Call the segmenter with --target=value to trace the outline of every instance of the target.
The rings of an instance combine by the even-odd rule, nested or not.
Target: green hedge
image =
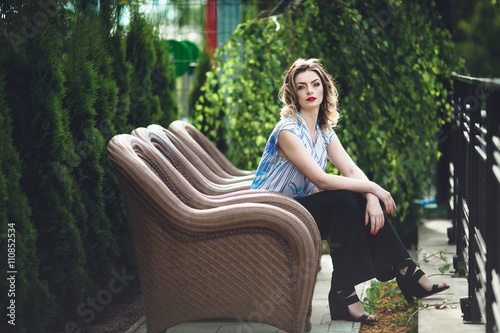
[[[75,331],[78,326],[84,330],[86,324],[92,323],[109,302],[109,282],[118,275],[137,276],[133,247],[116,176],[107,155],[106,144],[113,135],[158,122],[166,125],[179,116],[173,95],[175,80],[167,51],[149,21],[136,10],[127,29],[118,25],[123,5],[119,0],[103,1],[99,7],[90,1],[72,2],[76,9],[61,1],[10,1],[0,4],[2,21],[0,45],[0,133],[2,148],[0,155],[0,225],[2,256],[2,291],[11,288],[6,275],[8,249],[3,237],[15,228],[16,246],[16,326],[11,326],[4,317],[0,324],[0,331],[35,332],[58,332]],[[4,293],[0,304],[6,308],[14,298]],[[92,308],[92,299],[97,300],[97,308]]]
[[[21,164],[18,152],[13,144],[10,111],[7,103],[3,68],[0,67],[0,130],[0,141],[2,145],[2,152],[0,156],[0,233],[3,237],[1,242],[2,264],[2,269],[0,286],[3,293],[1,305],[6,315],[1,322],[2,331],[7,332],[8,322],[15,323],[18,332],[36,332],[40,323],[42,328],[52,321],[55,316],[55,298],[49,293],[47,281],[40,278],[40,262],[37,251],[37,240],[38,234],[31,220],[32,215],[27,196],[22,192],[20,184],[21,172]],[[14,288],[11,287],[12,277],[7,271],[16,271]],[[15,317],[11,317],[11,302],[15,298]],[[19,320],[19,318],[30,318],[30,320]],[[15,263],[11,261],[15,255]]]
[[[239,26],[227,43],[216,51],[217,65],[208,74],[199,100],[191,120],[215,142],[227,143],[227,155],[239,168],[256,169],[268,137],[279,118],[280,103],[277,97],[284,71],[298,58],[319,58],[336,81],[340,92],[340,104],[343,116],[336,131],[347,151],[370,178],[392,192],[399,209],[392,221],[407,245],[416,243],[416,223],[418,210],[413,201],[421,197],[431,181],[433,169],[437,158],[437,141],[434,137],[444,120],[438,118],[438,111],[450,112],[450,106],[447,102],[447,91],[443,89],[443,83],[453,70],[460,70],[464,63],[456,54],[448,31],[442,28],[433,2],[374,1],[334,1],[330,2],[307,0],[296,7],[292,6],[282,16],[252,21]],[[221,127],[227,127],[227,137],[217,137]],[[334,173],[339,172],[330,165],[327,170]],[[226,121],[221,120],[221,114],[225,115]]]

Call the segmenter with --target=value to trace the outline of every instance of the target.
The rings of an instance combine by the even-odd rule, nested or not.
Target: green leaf
[[[438,269],[441,273],[442,274],[443,274],[448,271],[449,271],[450,267],[450,264],[447,264],[443,266],[438,268]]]

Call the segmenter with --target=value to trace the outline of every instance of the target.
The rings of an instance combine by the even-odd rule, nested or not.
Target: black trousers
[[[322,239],[327,239],[330,246],[330,254],[333,262],[334,270],[332,276],[331,291],[351,290],[355,285],[374,278],[384,281],[390,280],[396,276],[397,270],[393,268],[410,256],[393,227],[385,214],[385,224],[376,235],[372,235],[370,223],[365,226],[364,220],[366,205],[366,200],[362,194],[344,190],[324,191],[297,199],[311,214],[314,218],[321,234]]]

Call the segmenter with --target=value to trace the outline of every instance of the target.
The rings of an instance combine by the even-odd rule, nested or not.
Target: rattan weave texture
[[[133,134],[139,137],[156,148],[161,152],[168,152],[168,154],[156,155],[150,155],[148,159],[155,159],[147,162],[160,179],[167,185],[172,192],[186,204],[193,208],[211,208],[229,204],[250,202],[267,204],[276,206],[285,209],[301,219],[309,231],[319,257],[321,249],[321,237],[311,214],[293,199],[286,195],[268,190],[235,190],[224,195],[208,195],[203,193],[204,187],[202,182],[193,182],[193,186],[182,174],[181,171],[189,170],[194,174],[194,166],[190,165],[185,161],[182,163],[171,163],[179,157],[179,153],[174,154],[175,148],[169,140],[165,140],[155,132],[152,131],[148,128],[139,128],[133,131]],[[181,166],[181,170],[176,169],[176,165]],[[141,158],[146,159],[147,157],[142,154]]]
[[[173,122],[168,126],[168,130],[178,137],[181,140],[190,146],[192,150],[204,156],[207,154],[219,167],[230,175],[237,176],[252,176],[256,173],[253,171],[243,170],[239,169],[227,159],[221,151],[205,136],[194,126],[188,122],[178,120]]]
[[[189,137],[187,141],[186,138],[182,139],[180,137],[186,137],[186,133],[181,133],[181,136],[175,135],[159,125],[149,125],[148,129],[168,138],[169,142],[173,143],[176,149],[183,154],[186,158],[204,177],[213,182],[220,184],[226,184],[247,183],[249,187],[253,179],[254,175],[238,176],[231,175],[227,173],[208,155],[206,153],[202,154],[199,153],[199,146]]]
[[[133,236],[141,282],[148,332],[161,332],[180,323],[209,318],[231,318],[260,321],[275,326],[288,332],[305,332],[319,260],[319,234],[310,215],[291,199],[262,193],[262,202],[275,201],[276,205],[259,203],[252,191],[240,191],[219,196],[201,194],[186,181],[167,181],[171,178],[183,178],[181,174],[152,144],[132,135],[123,134],[114,137],[108,144],[109,155],[120,180],[124,200]],[[295,211],[283,209],[280,205],[286,206],[295,205]],[[186,191],[192,191],[194,199],[186,200],[189,196]]]
[[[250,180],[231,183],[222,183],[212,181],[205,176],[207,167],[199,164],[200,167],[206,169],[201,171],[190,162],[177,148],[171,141],[169,137],[162,131],[152,131],[147,128],[137,128],[132,133],[132,135],[136,136],[147,142],[151,142],[175,167],[193,186],[203,193],[207,194],[218,195],[233,192],[239,190],[249,189],[251,185],[251,181]]]

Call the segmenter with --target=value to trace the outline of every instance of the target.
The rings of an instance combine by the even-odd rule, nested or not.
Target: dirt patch
[[[361,332],[366,333],[403,333],[405,332],[410,333],[417,332],[417,317],[415,314],[408,323],[408,321],[412,314],[416,309],[408,306],[401,293],[395,293],[391,292],[391,287],[394,291],[397,287],[397,283],[390,283],[382,288],[381,294],[387,293],[391,296],[381,298],[375,301],[376,305],[372,309],[379,321],[375,324],[366,325],[362,325]]]
[[[90,324],[88,326],[86,332],[89,333],[124,333],[144,315],[144,311],[140,289],[138,288],[130,291],[125,295],[120,295],[120,298],[113,300],[113,302],[106,306],[105,310]]]

